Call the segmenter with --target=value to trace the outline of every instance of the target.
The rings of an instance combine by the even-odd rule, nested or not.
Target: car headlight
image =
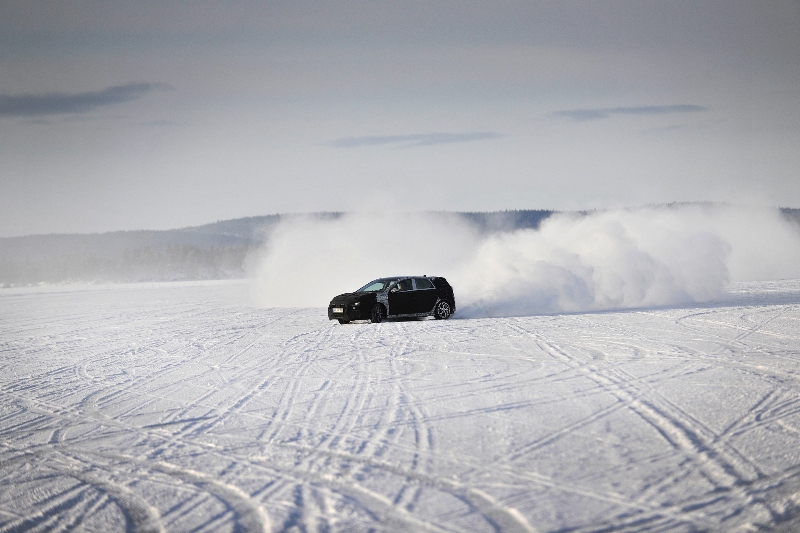
[[[360,302],[355,302],[351,305],[354,307],[358,307],[360,304]]]

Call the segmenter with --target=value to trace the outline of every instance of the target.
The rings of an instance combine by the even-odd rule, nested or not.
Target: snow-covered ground
[[[369,531],[602,531],[797,530],[800,526],[800,281],[736,284],[723,302],[705,306],[509,318],[432,320],[339,325],[318,309],[258,309],[239,303],[241,282],[11,289],[0,291],[0,531]]]

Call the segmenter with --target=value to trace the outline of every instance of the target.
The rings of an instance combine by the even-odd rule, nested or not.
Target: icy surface
[[[208,283],[1,290],[0,300],[0,531],[385,531],[673,531],[781,529],[800,528],[800,281],[736,284],[723,302],[707,306],[509,318],[432,320],[342,325],[328,321],[322,309],[257,309],[236,303],[237,283]]]

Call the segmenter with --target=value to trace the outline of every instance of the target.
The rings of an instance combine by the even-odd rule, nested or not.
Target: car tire
[[[342,318],[338,319],[338,322],[343,325],[348,324],[349,324],[350,320],[348,319],[347,319]]]
[[[384,313],[382,305],[378,304],[375,304],[372,309],[370,313],[370,321],[373,323],[380,323],[384,317]]]
[[[434,317],[438,320],[444,320],[450,317],[451,313],[451,308],[448,302],[444,301],[439,301],[436,305],[434,309]]]

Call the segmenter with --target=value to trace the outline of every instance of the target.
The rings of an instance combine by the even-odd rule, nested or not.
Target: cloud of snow
[[[729,282],[800,277],[800,230],[780,216],[778,210],[719,206],[685,205],[595,212],[587,214],[561,213],[544,220],[539,229],[485,234],[454,214],[352,214],[334,218],[294,217],[277,226],[264,249],[248,259],[255,300],[263,306],[326,306],[332,296],[354,290],[374,278],[396,275],[438,275],[447,277],[455,289],[459,317],[519,315],[659,306],[708,301],[721,298]]]
[[[266,306],[327,306],[333,296],[358,289],[372,279],[397,275],[443,275],[468,261],[478,241],[477,232],[454,215],[442,214],[349,214],[336,218],[304,216],[292,217],[280,223],[268,237],[266,247],[248,259],[247,269],[254,283],[254,295],[258,304]]]

